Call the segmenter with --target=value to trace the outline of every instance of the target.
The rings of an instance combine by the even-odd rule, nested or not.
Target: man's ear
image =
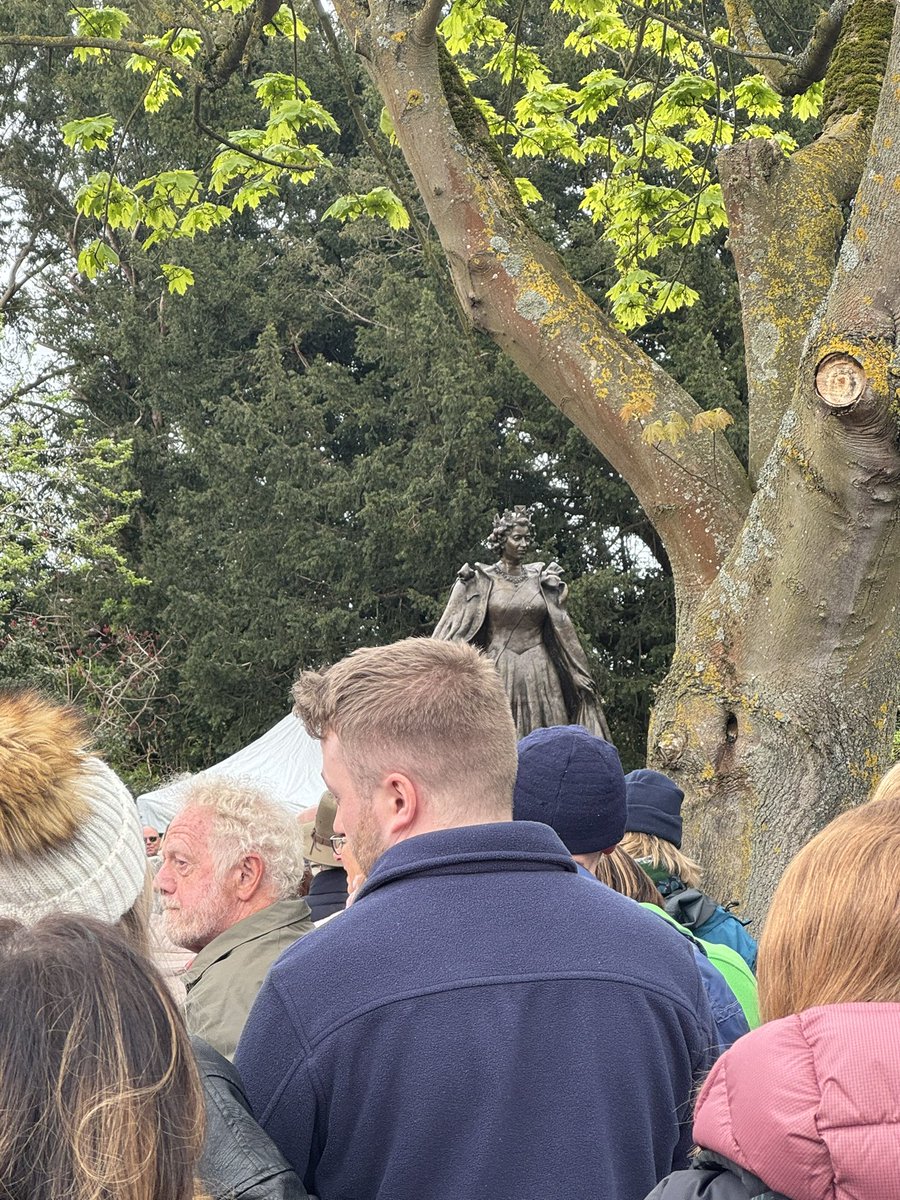
[[[265,872],[264,862],[257,853],[250,853],[243,857],[237,865],[235,869],[237,881],[235,891],[236,897],[244,902],[251,900],[257,893],[262,883]]]
[[[399,772],[393,772],[384,777],[376,792],[376,801],[379,812],[379,823],[383,831],[390,837],[398,840],[410,834],[411,828],[421,814],[422,798],[417,784],[409,777]]]

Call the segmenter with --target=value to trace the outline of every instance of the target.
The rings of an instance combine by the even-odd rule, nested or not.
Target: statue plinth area
[[[465,641],[482,649],[495,663],[506,689],[520,739],[536,728],[577,723],[609,741],[609,732],[584,651],[566,609],[568,589],[561,577],[561,569],[557,563],[524,562],[533,535],[529,511],[520,505],[497,516],[488,543],[498,549],[501,557],[494,564],[465,564],[459,571],[444,612],[432,635],[437,639]]]

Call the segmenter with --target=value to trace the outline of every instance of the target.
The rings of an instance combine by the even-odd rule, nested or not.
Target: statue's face
[[[530,526],[526,523],[517,523],[508,533],[502,547],[503,556],[508,560],[516,562],[521,562],[531,542],[531,533]]]

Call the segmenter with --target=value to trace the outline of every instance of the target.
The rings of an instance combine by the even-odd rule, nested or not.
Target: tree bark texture
[[[729,246],[737,267],[741,298],[749,404],[749,472],[754,485],[774,444],[779,425],[792,396],[804,340],[816,312],[826,296],[833,275],[844,223],[843,206],[853,197],[862,170],[869,134],[862,115],[855,113],[836,122],[814,144],[787,157],[775,140],[755,139],[739,143],[719,156],[719,173],[729,219]]]
[[[737,458],[706,435],[690,435],[665,452],[642,441],[639,428],[618,416],[624,400],[647,396],[660,416],[676,411],[689,422],[698,409],[682,388],[611,325],[531,228],[504,163],[434,33],[438,6],[416,10],[400,0],[335,0],[335,9],[382,94],[401,146],[446,254],[457,294],[474,325],[489,334],[625,477],[657,529],[671,559],[678,603],[678,648],[652,719],[648,762],[672,775],[685,788],[688,846],[707,864],[710,889],[761,915],[785,862],[834,813],[861,800],[887,763],[897,704],[897,586],[900,581],[899,468],[895,366],[900,213],[900,36],[895,29],[869,159],[863,164],[874,114],[861,103],[835,107],[821,139],[788,159],[766,142],[745,144],[725,157],[722,170],[743,300],[752,409],[754,491]],[[853,0],[834,53],[851,62],[854,9],[894,10],[888,0]],[[862,171],[863,179],[838,261],[845,208]]]

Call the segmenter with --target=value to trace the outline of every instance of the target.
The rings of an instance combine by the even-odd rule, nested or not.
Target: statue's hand
[[[562,573],[562,569],[559,564],[554,561],[548,564],[542,573],[541,578],[542,582],[547,586],[557,589],[563,586],[561,577]]]
[[[462,583],[467,583],[475,577],[475,570],[466,562],[457,573],[457,577]]]

